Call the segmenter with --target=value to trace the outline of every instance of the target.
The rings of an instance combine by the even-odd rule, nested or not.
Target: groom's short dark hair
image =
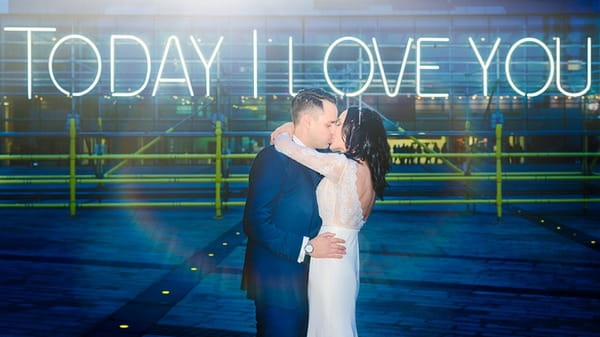
[[[316,108],[323,110],[323,100],[328,101],[336,105],[336,98],[330,93],[318,88],[311,88],[309,89],[305,89],[299,90],[295,97],[294,97],[292,101],[291,112],[292,119],[295,125],[298,122],[304,111]]]

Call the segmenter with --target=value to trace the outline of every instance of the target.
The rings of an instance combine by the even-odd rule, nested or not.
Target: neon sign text
[[[423,52],[429,49],[432,44],[447,48],[450,39],[446,37],[421,37],[416,39],[408,38],[401,59],[399,72],[393,88],[385,71],[379,44],[375,36],[371,40],[371,47],[359,38],[352,36],[343,36],[332,42],[326,49],[322,63],[324,78],[330,89],[337,94],[350,97],[364,95],[373,82],[377,67],[385,94],[391,98],[398,95],[414,43],[416,76],[415,93],[419,97],[448,98],[448,88],[438,87],[423,90],[423,76],[433,77],[440,66],[424,59]],[[512,44],[505,55],[504,68],[504,75],[508,84],[516,94],[529,97],[536,97],[547,91],[554,81],[559,92],[566,96],[577,97],[584,95],[590,91],[592,84],[592,46],[590,36],[586,40],[586,83],[584,88],[579,91],[567,91],[561,78],[561,39],[555,36],[554,54],[543,41],[532,37],[525,37]],[[52,48],[48,57],[48,70],[51,81],[58,91],[68,96],[78,97],[88,94],[97,86],[102,74],[102,57],[95,43],[86,36],[79,34],[70,34],[59,39]],[[152,71],[152,59],[147,43],[135,35],[112,34],[110,38],[109,70],[110,74],[110,95],[117,97],[127,97],[136,96],[146,89],[149,84]],[[57,52],[68,41],[80,41],[91,51],[95,59],[95,74],[90,85],[79,92],[72,88],[66,88],[56,79],[54,66]],[[152,88],[152,96],[156,96],[162,84],[182,84],[187,90],[190,97],[195,95],[186,60],[178,36],[172,35],[167,38],[160,63]],[[525,44],[533,44],[544,52],[548,68],[543,85],[535,91],[527,92],[515,83],[512,72],[513,54]],[[358,47],[360,53],[367,56],[356,61],[360,70],[365,62],[369,68],[364,80],[361,75],[356,81],[356,90],[342,89],[335,84],[330,71],[330,61],[333,51],[342,46],[347,47]],[[116,88],[118,46],[132,43],[142,49],[145,59],[145,74],[140,86],[134,90],[120,91]],[[53,27],[4,27],[4,32],[26,33],[27,43],[26,73],[27,97],[33,99],[32,51],[35,47],[32,41],[32,34],[54,33],[57,29]],[[468,37],[468,43],[481,69],[483,95],[488,96],[488,77],[489,69],[495,57],[500,62],[499,50],[501,39],[497,37],[486,57],[472,38]],[[225,39],[220,35],[208,59],[200,48],[194,36],[188,36],[192,47],[204,68],[205,96],[211,96],[211,72]],[[252,32],[252,76],[253,96],[258,98],[259,86],[258,32],[255,28]],[[294,95],[293,67],[294,63],[293,40],[291,35],[288,40],[288,93]],[[181,71],[180,77],[164,77],[164,71],[170,51],[177,55],[177,69]]]

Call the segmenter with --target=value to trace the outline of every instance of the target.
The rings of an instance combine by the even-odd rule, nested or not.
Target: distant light
[[[240,235],[240,232],[236,232],[235,235]]]
[[[570,71],[577,71],[582,69],[583,67],[581,61],[577,60],[570,60],[568,61],[567,62],[567,69]]]
[[[214,253],[209,253],[208,256],[210,257],[214,257]]]
[[[561,227],[559,226],[556,227],[557,230],[561,230]]]
[[[592,245],[596,244],[596,242],[597,241],[593,240],[590,242]]]
[[[166,295],[170,294],[170,291],[169,290],[164,290],[160,292],[164,295]]]
[[[223,242],[222,244],[223,246],[227,246],[229,244],[227,242]]]
[[[191,267],[190,270],[192,271],[196,271],[199,269],[196,267]]]
[[[272,38],[268,38],[267,40],[269,43],[273,42]]]
[[[480,39],[483,43],[486,39],[485,37],[481,37]]]
[[[118,328],[125,329],[129,328],[129,325],[126,324],[122,324],[118,326],[120,327]]]
[[[545,222],[544,219],[541,219],[540,222],[543,223]]]

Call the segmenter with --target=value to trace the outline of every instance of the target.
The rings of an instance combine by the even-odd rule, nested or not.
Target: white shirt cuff
[[[304,248],[307,244],[309,240],[309,238],[305,236],[304,235],[303,240],[300,252],[297,261],[299,263],[303,263],[305,258],[306,253]]]

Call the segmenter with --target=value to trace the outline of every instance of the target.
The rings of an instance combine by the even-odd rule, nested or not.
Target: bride
[[[292,139],[293,127],[292,123],[286,123],[273,132],[272,137],[276,149],[294,160],[318,172],[324,176],[316,190],[319,213],[323,223],[320,233],[331,232],[346,241],[346,255],[341,259],[312,259],[310,263],[308,287],[309,314],[308,337],[342,337],[357,336],[355,313],[355,307],[359,286],[359,258],[358,233],[370,214],[376,197],[382,198],[385,183],[385,175],[390,169],[390,150],[382,120],[376,112],[363,108],[352,107],[342,113],[337,121],[330,149],[339,153],[323,153],[296,144]]]

